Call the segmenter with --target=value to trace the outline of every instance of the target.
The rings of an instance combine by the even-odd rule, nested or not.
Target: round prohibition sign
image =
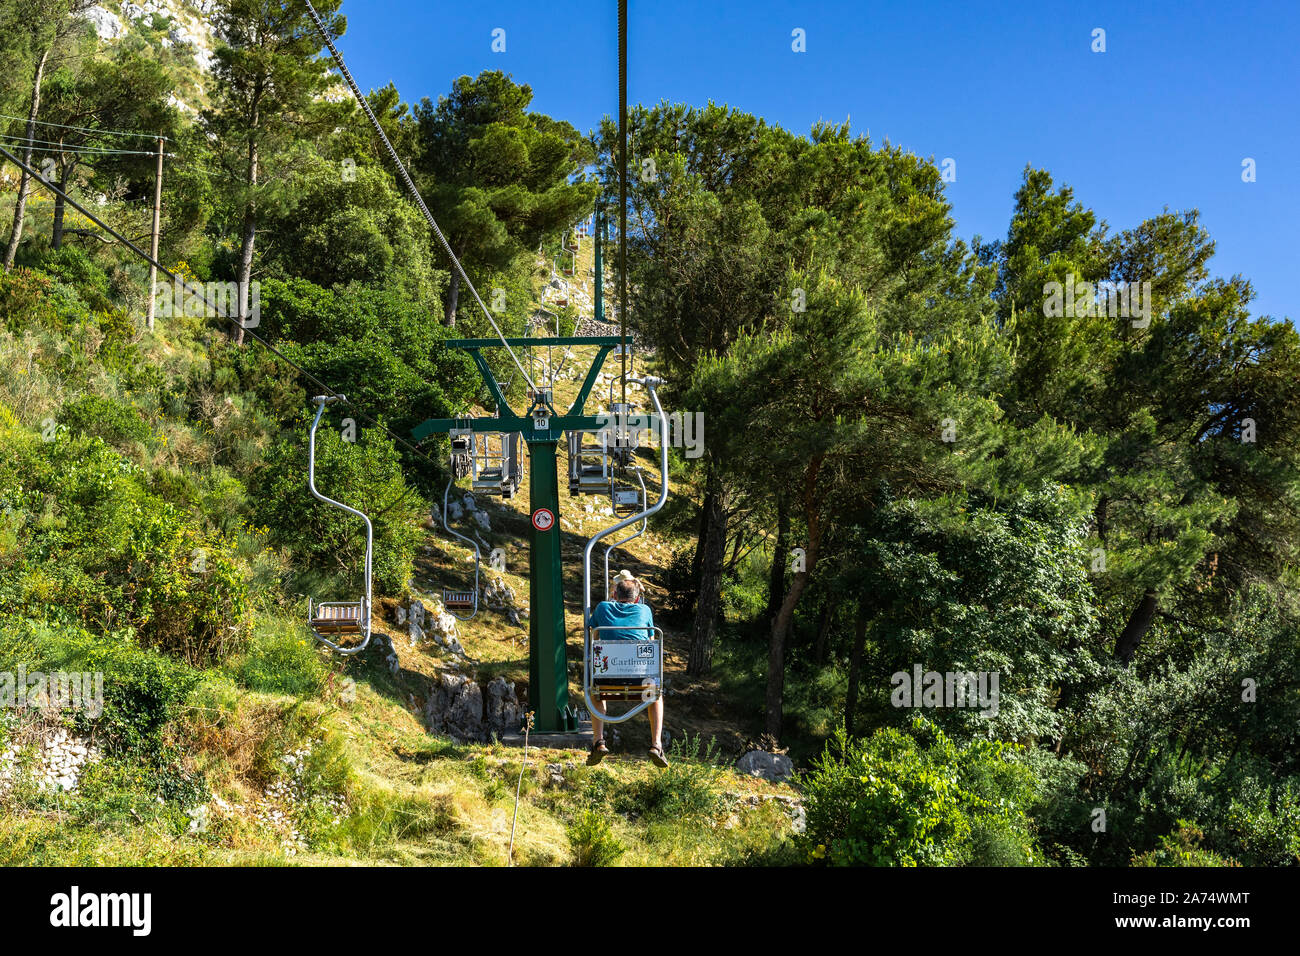
[[[554,514],[548,508],[538,508],[532,515],[532,524],[537,530],[545,532],[551,529],[555,522]]]

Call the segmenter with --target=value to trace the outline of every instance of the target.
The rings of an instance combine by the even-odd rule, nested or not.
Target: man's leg
[[[590,715],[592,723],[593,737],[593,744],[597,741],[601,740],[603,736],[603,725],[596,713],[606,714],[606,703],[602,700],[594,701],[595,709]]]
[[[664,707],[662,695],[651,704],[648,709],[652,734],[652,746],[662,750],[662,734]]]

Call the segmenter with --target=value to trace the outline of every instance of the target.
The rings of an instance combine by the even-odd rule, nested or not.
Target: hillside
[[[105,4],[52,0],[46,15],[0,0],[0,861],[5,863],[959,866],[1285,866],[1300,858],[1300,341],[1292,321],[1258,313],[1247,277],[1215,274],[1215,242],[1198,209],[1152,208],[1114,225],[1045,169],[1023,168],[1002,238],[957,234],[949,164],[823,121],[803,133],[717,102],[638,105],[585,131],[536,107],[556,92],[491,65],[422,89],[345,87],[332,41],[345,33],[346,6],[233,0]],[[639,578],[664,640],[667,769],[651,764],[646,718],[609,729],[610,757],[586,767],[586,737],[519,736],[531,713],[554,723],[562,661],[528,631],[559,632],[560,615],[530,606],[530,461],[514,498],[471,494],[464,474],[452,484],[445,519],[481,547],[477,615],[457,621],[441,595],[474,587],[472,552],[443,528],[444,488],[464,464],[443,432],[454,419],[527,408],[529,381],[553,384],[559,410],[573,401],[594,348],[548,340],[613,332],[624,318],[637,344],[633,371],[663,379],[657,394],[678,423],[663,476],[651,447],[636,451],[651,499],[668,483],[668,504],[609,560]],[[562,561],[569,700],[579,700],[582,548],[615,518],[607,495],[569,496],[562,443],[553,542]],[[615,311],[612,239],[598,323],[592,239],[570,260],[563,241],[597,212],[612,226],[626,191],[626,313]],[[313,641],[309,608],[340,601],[350,610],[326,626],[355,631],[370,587],[373,642],[351,657]],[[593,416],[615,400],[617,363],[609,361],[585,405]],[[321,491],[368,516],[373,553],[356,518],[308,493],[309,466]],[[494,344],[475,355],[458,340],[529,337],[517,360]],[[157,247],[158,285],[140,249]],[[331,398],[313,432],[314,398]]]
[[[7,724],[2,857],[6,862],[397,862],[504,863],[523,752],[491,743],[459,742],[429,732],[426,708],[432,682],[445,670],[527,680],[526,630],[492,610],[455,629],[466,657],[451,655],[429,638],[414,646],[395,613],[408,599],[385,593],[375,628],[390,633],[360,658],[344,662],[311,645],[298,601],[255,609],[248,647],[216,668],[175,668],[160,656],[139,658],[140,680],[162,680],[175,698],[149,702],[106,690],[107,722],[151,722],[158,759],[140,776],[135,746],[124,752],[99,729],[56,714]],[[658,864],[734,861],[771,851],[790,828],[791,789],[737,774],[711,753],[719,735],[734,749],[737,731],[687,705],[692,698],[681,678],[680,639],[673,634],[668,724],[679,745],[673,770],[661,776],[639,756],[614,754],[599,770],[582,767],[583,751],[529,750],[516,838],[516,862],[555,864],[572,859],[567,829],[584,828],[573,846],[626,846],[625,862]],[[215,360],[198,340],[161,325],[153,336],[121,327],[65,301],[65,331],[27,325],[21,312],[7,310],[5,375],[0,390],[3,446],[51,462],[85,447],[128,470],[172,467],[203,479],[188,462],[208,456],[215,437],[157,409],[141,408],[150,428],[109,433],[93,423],[59,431],[49,444],[24,424],[102,396],[125,400],[134,391],[116,380],[133,368],[158,367],[160,392],[186,387],[175,371]],[[97,639],[40,611],[30,570],[8,594],[2,651],[31,670],[102,653]],[[436,587],[460,583],[467,556],[420,520],[414,595],[437,615]],[[492,523],[483,543],[505,548],[516,571],[524,572],[526,497],[484,505]],[[568,501],[562,504],[567,576],[574,582],[582,537],[605,521],[589,501]],[[652,532],[617,560],[644,574],[655,595],[673,542]],[[256,529],[236,531],[253,568],[276,557],[261,549]],[[25,289],[42,288],[39,272],[18,272],[3,285],[8,304]],[[571,602],[571,659],[580,660],[576,602]],[[525,576],[487,574],[526,595]],[[54,369],[69,349],[82,353],[77,368]],[[47,493],[45,513],[57,516],[68,506]],[[122,679],[115,662],[105,660],[109,683]],[[38,198],[33,204],[38,224],[50,205]],[[65,296],[77,296],[75,283],[58,283]],[[89,259],[76,258],[88,276],[97,274]],[[303,488],[296,509],[313,510]],[[156,704],[169,713],[132,713]],[[10,536],[7,560],[20,559]],[[562,398],[577,386],[560,382]]]

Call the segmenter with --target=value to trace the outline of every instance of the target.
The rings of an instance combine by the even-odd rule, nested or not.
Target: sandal
[[[661,746],[656,746],[649,749],[648,754],[651,760],[658,766],[662,768],[666,768],[670,765]]]
[[[598,764],[609,752],[603,737],[594,741],[589,755],[586,762],[587,766],[593,766]]]

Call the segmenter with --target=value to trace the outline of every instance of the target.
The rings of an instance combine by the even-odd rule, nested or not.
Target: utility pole
[[[621,401],[625,410],[627,406],[627,375],[628,353],[627,330],[627,171],[627,4],[626,0],[619,0],[618,8],[619,158],[619,239],[618,260],[621,380]]]
[[[160,135],[158,139],[157,161],[152,226],[151,259],[156,261],[159,253],[161,194],[162,174],[163,176],[164,137]],[[146,323],[146,328],[150,330],[154,328],[155,321],[157,268],[151,262],[149,272],[148,301]]]

